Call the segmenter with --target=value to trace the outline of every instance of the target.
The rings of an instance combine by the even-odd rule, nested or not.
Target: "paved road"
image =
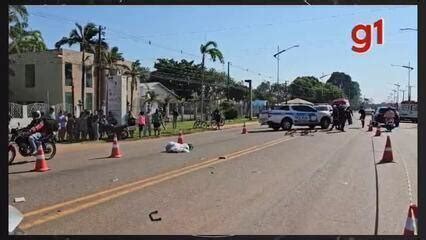
[[[241,135],[241,129],[230,129],[184,136],[186,141],[194,144],[194,151],[186,154],[170,154],[162,152],[164,144],[175,137],[133,142],[119,143],[124,156],[120,159],[108,159],[111,149],[110,144],[97,144],[91,148],[83,147],[78,151],[59,151],[58,156],[47,164],[53,169],[45,173],[26,172],[34,167],[33,162],[14,165],[9,167],[9,202],[25,213],[26,218],[22,226],[27,233],[36,234],[232,234],[374,234],[376,225],[378,234],[402,234],[410,201],[417,203],[417,124],[404,123],[391,133],[385,133],[380,137],[372,137],[373,133],[360,129],[356,122],[343,133],[337,131],[327,132],[319,129],[315,131],[275,132],[263,127],[250,126],[248,135]],[[391,137],[395,163],[374,165],[382,158],[387,134]],[[154,211],[159,211],[153,217],[161,217],[161,221],[150,221],[149,214]],[[26,202],[13,204],[13,197],[26,197]],[[411,200],[407,182],[411,185]],[[375,166],[378,180],[376,185]],[[378,193],[378,207],[375,201]]]

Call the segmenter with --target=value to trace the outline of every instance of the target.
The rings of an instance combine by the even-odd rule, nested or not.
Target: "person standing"
[[[340,131],[345,132],[344,128],[345,126],[347,116],[347,112],[345,106],[344,107],[343,105],[339,107],[339,120],[340,126],[339,130],[342,130]]]
[[[89,112],[87,119],[88,132],[89,138],[90,140],[94,140],[94,136],[93,119],[93,113]]]
[[[139,134],[139,138],[141,138],[142,131],[143,132],[145,132],[146,119],[145,114],[143,111],[141,111],[138,117]],[[144,135],[145,137],[145,134]]]
[[[358,112],[360,115],[360,117],[362,128],[364,128],[365,122],[366,113],[363,106],[361,106],[359,112]]]
[[[79,120],[80,126],[79,124],[79,128],[81,136],[80,135],[80,140],[85,141],[87,138],[87,134],[88,130],[87,121],[88,115],[87,111],[84,111],[80,116]]]
[[[346,116],[348,123],[348,125],[352,125],[353,121],[352,120],[353,112],[350,106],[349,105],[346,109]]]
[[[160,136],[161,132],[162,119],[160,111],[157,108],[155,112],[152,116],[152,122],[154,129],[154,135],[156,136]]]
[[[173,110],[173,119],[172,126],[173,124],[173,129],[176,129],[177,127],[177,121],[179,114],[176,108]]]
[[[68,120],[66,125],[67,137],[67,141],[69,142],[73,142],[75,134],[74,135],[74,130],[76,127],[76,123],[75,119],[71,113],[69,113],[67,114]]]
[[[50,107],[48,116],[51,120],[52,119],[56,120],[57,119],[56,116],[55,112],[53,107]]]
[[[59,132],[58,136],[59,138],[59,142],[63,142],[65,139],[65,135],[67,131],[66,127],[68,119],[67,118],[65,114],[61,111],[60,110],[58,116],[59,128]]]
[[[94,115],[93,113],[91,125],[92,125],[93,136],[93,140],[94,140],[98,141],[99,139],[99,116],[96,112]]]
[[[145,113],[145,120],[146,126],[145,124],[143,136],[144,136],[145,138],[147,131],[150,137],[151,135],[151,113],[150,115],[151,109],[147,109],[149,110]]]
[[[336,105],[333,105],[332,116],[332,125],[330,129],[328,130],[330,131],[334,129],[335,126],[337,130],[338,128],[339,130],[339,113],[338,109]]]

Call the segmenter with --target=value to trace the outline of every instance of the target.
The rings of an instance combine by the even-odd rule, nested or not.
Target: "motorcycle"
[[[395,127],[395,123],[393,118],[389,118],[391,119],[387,119],[385,120],[385,124],[384,126],[388,132],[391,132]]]
[[[100,129],[102,129],[102,132],[106,133],[108,139],[113,139],[114,137],[114,135],[116,135],[118,139],[126,139],[130,137],[130,132],[128,127],[125,123],[125,125],[121,125],[115,126],[111,124],[108,124],[100,126]]]
[[[24,233],[19,227],[19,226],[22,221],[24,217],[22,213],[14,207],[10,205],[9,206],[8,214],[9,216],[9,222],[8,231],[9,235],[24,235]]]
[[[16,155],[16,147],[19,153],[24,157],[28,157],[32,156],[32,149],[28,139],[29,133],[27,129],[19,129],[19,124],[17,128],[13,128],[11,131],[11,137],[9,141],[9,147],[8,145],[9,155],[9,165],[11,165],[15,159]],[[55,134],[54,133],[44,136],[38,140],[38,143],[41,143],[44,152],[45,160],[49,160],[53,158],[56,153]]]

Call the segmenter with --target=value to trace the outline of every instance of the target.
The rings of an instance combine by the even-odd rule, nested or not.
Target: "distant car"
[[[331,113],[327,112],[319,111],[311,106],[307,105],[291,104],[286,105],[278,106],[272,108],[272,110],[262,111],[259,118],[259,122],[263,125],[267,125],[271,128],[277,131],[281,128],[284,130],[290,130],[294,124],[294,126],[309,126],[312,130],[315,126],[319,126],[323,129],[328,128],[331,122]]]
[[[417,121],[418,123],[418,118],[417,113],[418,115],[417,106],[417,102],[413,101],[402,101],[400,105],[400,119],[403,120],[408,120],[416,123]]]
[[[398,127],[400,122],[400,117],[399,113],[395,108],[387,106],[383,106],[385,107],[381,107],[377,108],[373,117],[373,125],[374,127],[383,126],[385,123],[384,114],[389,110],[394,111],[395,115],[394,124],[395,122],[395,127]]]
[[[374,109],[370,108],[366,108],[365,111],[366,115],[373,115],[374,111]]]
[[[323,104],[319,105],[315,105],[314,108],[318,111],[332,113],[333,109],[331,105],[326,104]]]

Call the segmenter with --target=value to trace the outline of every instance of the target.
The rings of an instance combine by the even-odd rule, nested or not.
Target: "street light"
[[[418,29],[412,28],[401,28],[400,31],[405,31],[409,30],[414,31],[418,31]]]
[[[393,85],[397,87],[397,89],[395,90],[397,94],[396,95],[396,100],[397,98],[396,103],[396,107],[398,111],[399,107],[399,94],[400,90],[399,87],[400,89],[400,84],[395,84]]]
[[[408,69],[408,101],[411,101],[411,88],[412,86],[410,84],[410,72],[415,69],[414,68],[410,66],[410,62],[409,61],[408,66],[404,65],[397,65],[391,64],[391,66],[396,67],[400,67]]]
[[[279,83],[279,55],[284,52],[290,50],[292,48],[299,47],[299,45],[294,45],[290,47],[280,51],[279,49],[279,45],[278,48],[278,52],[273,55],[273,57],[277,59],[277,83]]]

